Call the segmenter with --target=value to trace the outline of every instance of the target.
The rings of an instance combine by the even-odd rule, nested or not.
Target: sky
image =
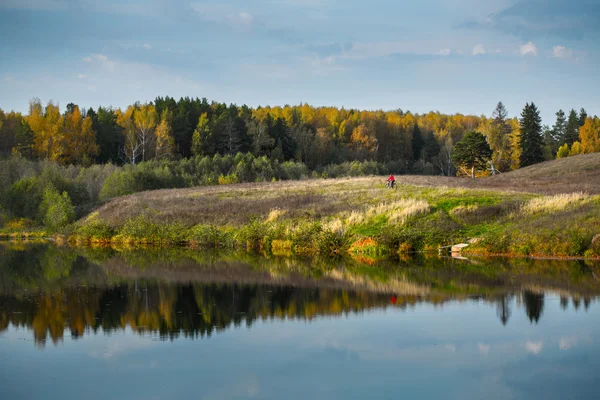
[[[546,124],[552,125],[557,109],[586,108],[589,114],[600,114],[600,0],[366,0],[214,0],[208,1],[166,0],[0,0],[0,109],[27,112],[30,98],[56,101],[63,107],[71,101],[83,107],[110,106],[123,107],[136,101],[151,101],[157,96],[188,96],[253,106],[296,104],[384,110],[401,109],[422,113],[435,110],[445,113],[490,114],[499,100],[505,103],[510,116],[518,116],[526,102],[535,101]]]

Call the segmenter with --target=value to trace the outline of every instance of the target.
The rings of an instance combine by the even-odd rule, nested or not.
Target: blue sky
[[[57,101],[64,106],[71,101],[85,107],[100,105],[122,107],[133,102],[153,100],[157,95],[193,96],[254,106],[307,103],[373,109],[402,109],[420,113],[434,110],[489,115],[498,101],[503,101],[512,115],[518,115],[526,101],[536,101],[546,124],[552,124],[556,110],[585,107],[590,114],[600,114],[600,80],[598,72],[600,57],[600,0],[422,0],[409,2],[385,0],[225,0],[221,1],[147,0],[0,0],[0,108],[26,111],[30,97]]]

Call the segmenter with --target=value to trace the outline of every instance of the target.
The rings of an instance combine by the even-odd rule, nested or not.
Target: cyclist
[[[387,182],[390,188],[393,188],[395,185],[395,177],[391,174],[389,178],[388,177]]]

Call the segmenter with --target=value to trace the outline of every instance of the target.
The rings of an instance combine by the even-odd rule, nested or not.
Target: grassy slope
[[[78,223],[73,240],[86,242],[92,238],[129,243],[185,242],[197,245],[214,245],[258,248],[283,252],[336,252],[349,250],[371,256],[381,253],[416,250],[434,250],[439,246],[472,240],[471,250],[486,253],[558,256],[600,256],[600,244],[592,241],[600,232],[600,160],[600,153],[549,162],[497,176],[473,181],[463,178],[401,176],[398,190],[384,190],[384,178],[378,177],[248,184],[144,192],[112,200]],[[590,194],[541,196],[585,189]]]

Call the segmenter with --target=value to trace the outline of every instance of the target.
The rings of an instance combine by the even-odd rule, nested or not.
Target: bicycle
[[[396,189],[397,187],[397,185],[395,181],[387,181],[386,184],[386,189]]]

